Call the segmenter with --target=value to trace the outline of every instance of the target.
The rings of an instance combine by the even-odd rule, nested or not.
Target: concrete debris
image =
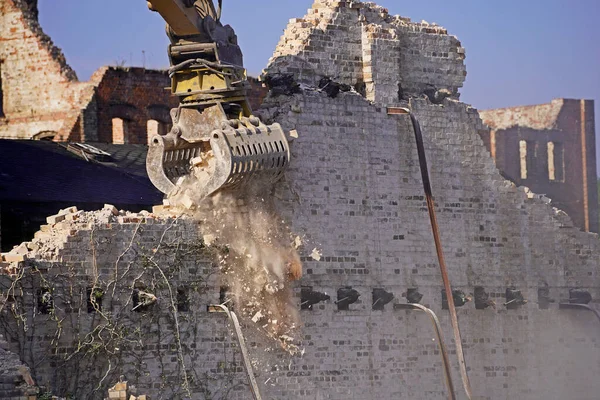
[[[68,208],[69,214],[58,215],[52,216],[60,218],[50,220],[58,221],[41,226],[39,231],[35,233],[31,242],[23,243],[7,253],[2,253],[2,261],[6,263],[16,263],[31,259],[53,260],[61,250],[78,231],[88,229],[92,226],[100,226],[113,223],[124,224],[146,224],[178,218],[168,207],[157,206],[153,214],[146,212],[135,213],[118,211],[115,215],[116,206],[108,205],[101,210],[90,212],[80,211],[73,207]]]
[[[336,98],[340,92],[348,92],[352,90],[351,86],[347,84],[341,83],[336,82],[331,79],[327,77],[325,77],[320,80],[318,84],[318,88],[327,94],[331,98]]]
[[[293,74],[283,74],[275,76],[268,75],[263,78],[264,82],[270,90],[271,96],[278,96],[282,95],[287,96],[291,96],[297,93],[301,92],[300,84],[296,82]]]
[[[58,214],[61,215],[66,215],[75,213],[78,211],[77,207],[73,206],[67,208],[66,209],[60,210]]]
[[[553,200],[543,194],[538,194],[534,193],[531,189],[523,185],[522,189],[526,195],[528,199],[536,199],[540,200],[544,203],[546,204],[550,204]]]
[[[136,395],[136,391],[134,386],[128,386],[128,382],[122,380],[116,384],[112,387],[108,389],[108,398],[104,400],[150,400],[149,396],[143,395]]]
[[[316,248],[314,248],[311,253],[311,258],[316,261],[320,261],[322,256],[322,253]]]
[[[297,249],[301,247],[303,243],[301,238],[299,237],[301,236],[296,236],[294,240],[294,248]]]
[[[202,166],[205,162],[203,157],[195,157],[190,160],[190,163],[192,167],[197,167]]]
[[[27,259],[27,256],[30,251],[26,243],[23,243],[18,246],[14,247],[10,252],[2,254],[2,259],[7,262],[11,263],[12,262],[21,262]]]
[[[182,204],[186,209],[191,210],[193,210],[196,206],[196,202],[191,198],[187,195],[185,195],[180,198],[181,205]]]
[[[75,221],[80,218],[80,216],[85,212],[81,211],[76,211],[76,212],[66,215],[66,220],[69,221]]]
[[[55,215],[47,217],[46,222],[47,220],[47,224],[52,225],[65,220],[66,219],[66,215],[62,214],[57,214],[59,215]]]
[[[535,193],[532,192],[528,187],[524,186],[520,189],[522,189],[526,195],[528,199],[533,199],[535,197]]]
[[[439,90],[434,87],[430,87],[425,90],[424,93],[433,104],[442,104],[445,99],[451,97],[452,93],[447,89],[439,89]]]
[[[261,311],[259,311],[251,318],[252,322],[256,323],[264,317],[264,316]]]
[[[215,240],[215,236],[212,234],[207,234],[203,236],[203,241],[205,245],[209,247],[213,244]]]
[[[116,216],[120,215],[119,210],[113,205],[109,204],[105,204],[103,208],[103,210],[107,210],[111,212],[112,214]]]

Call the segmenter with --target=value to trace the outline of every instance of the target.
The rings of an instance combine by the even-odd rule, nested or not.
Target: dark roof
[[[121,145],[102,143],[88,143],[91,145],[101,150],[110,154],[114,162],[115,166],[126,171],[130,174],[143,177],[147,179],[148,176],[146,170],[146,159],[148,147],[147,145],[133,144]]]
[[[144,166],[147,147],[139,145],[102,145],[101,150],[111,154],[108,162],[97,162],[91,158],[75,154],[67,149],[65,144],[42,141],[18,140],[0,140],[0,200],[9,201],[93,203],[149,205],[161,203],[163,196],[152,184],[146,175]]]

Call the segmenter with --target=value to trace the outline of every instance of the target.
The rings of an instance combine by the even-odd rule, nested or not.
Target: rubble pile
[[[102,210],[88,212],[80,210],[73,206],[59,211],[56,215],[48,216],[46,224],[41,226],[39,231],[35,233],[34,237],[31,241],[22,243],[6,253],[2,253],[0,263],[0,271],[10,274],[17,273],[18,263],[29,260],[58,261],[59,253],[69,239],[81,230],[89,230],[95,227],[105,227],[111,224],[140,223],[150,223],[154,221],[163,221],[169,217],[144,211],[137,213],[119,210],[114,205],[106,204]]]

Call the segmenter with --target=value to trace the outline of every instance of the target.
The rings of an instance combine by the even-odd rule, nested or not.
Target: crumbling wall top
[[[491,129],[498,130],[505,130],[516,126],[530,128],[536,130],[546,130],[555,128],[559,116],[564,104],[564,99],[554,99],[549,103],[538,105],[522,106],[480,111],[481,118]]]
[[[71,81],[78,81],[77,75],[67,62],[64,54],[61,49],[54,45],[52,40],[43,30],[38,19],[38,11],[37,0],[7,0],[2,9],[2,19],[6,19],[0,28],[0,34],[4,40],[26,40],[33,37],[39,44],[41,48],[48,52],[51,58],[57,65],[62,76]],[[30,32],[21,32],[20,29],[15,29],[16,20],[22,20],[26,29]]]
[[[329,79],[352,88],[371,101],[386,104],[400,103],[408,98],[442,90],[449,96],[457,99],[467,72],[464,64],[465,52],[457,38],[448,34],[447,29],[424,21],[416,23],[405,17],[390,15],[387,9],[372,3],[353,1],[316,0],[305,17],[291,20],[275,51],[263,76],[267,82],[282,76],[293,76],[297,83],[314,87],[323,86],[323,79]]]

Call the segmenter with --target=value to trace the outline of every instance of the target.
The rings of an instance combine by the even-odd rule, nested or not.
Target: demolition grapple
[[[152,183],[163,193],[172,193],[182,179],[194,175],[202,198],[222,189],[233,189],[256,182],[271,183],[280,178],[289,163],[290,153],[286,136],[279,124],[266,125],[258,118],[253,116],[247,98],[248,84],[242,56],[234,30],[229,26],[223,26],[220,21],[221,0],[215,10],[212,0],[152,0],[147,3],[151,9],[160,13],[167,22],[167,34],[172,42],[169,47],[171,90],[180,100],[180,107],[171,111],[173,126],[168,134],[151,136],[147,160],[147,172]],[[199,167],[203,173],[193,174]]]

